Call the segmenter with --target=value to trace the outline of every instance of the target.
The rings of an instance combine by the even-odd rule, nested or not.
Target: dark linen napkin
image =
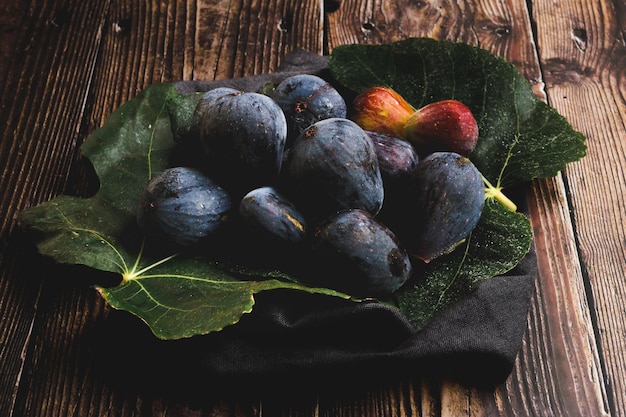
[[[271,291],[258,294],[253,312],[245,315],[238,324],[208,335],[195,338],[194,349],[185,351],[185,365],[214,378],[231,378],[235,380],[264,380],[269,376],[280,376],[287,381],[293,381],[295,376],[325,375],[327,381],[345,375],[416,373],[431,372],[455,377],[471,383],[498,384],[505,380],[511,371],[527,325],[527,315],[537,272],[535,256],[532,250],[525,259],[510,273],[483,281],[475,291],[437,316],[418,332],[397,310],[378,303],[361,303],[285,290]],[[298,49],[289,55],[282,66],[273,74],[206,82],[182,81],[174,84],[181,93],[210,90],[217,87],[226,86],[245,91],[256,91],[268,81],[277,83],[291,74],[312,73],[328,79],[327,58]],[[191,340],[180,343],[190,344]]]

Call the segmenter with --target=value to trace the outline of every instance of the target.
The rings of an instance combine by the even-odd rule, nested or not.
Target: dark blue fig
[[[191,121],[183,126],[183,128],[173,125],[172,128],[174,132],[175,140],[180,144],[173,151],[170,156],[170,166],[190,166],[199,167],[204,170],[207,164],[206,156],[199,141],[201,124],[207,109],[211,107],[215,99],[226,94],[240,94],[240,91],[227,87],[218,87],[204,93],[194,109],[192,116]],[[178,123],[179,118],[173,117],[172,124]],[[184,111],[184,108],[177,111]]]
[[[241,94],[241,91],[228,87],[218,87],[203,93],[202,97],[197,104],[194,113],[194,120],[197,122],[193,123],[200,126],[204,117],[205,112],[213,105],[216,99],[222,96],[229,94]]]
[[[215,234],[222,226],[232,206],[231,196],[211,179],[198,170],[185,167],[174,167],[166,170],[153,178],[148,184],[141,196],[136,215],[140,228],[153,245],[190,247],[199,244]]]
[[[277,179],[281,169],[287,132],[287,125],[285,117],[281,109],[270,97],[257,93],[234,92],[220,95],[211,99],[204,112],[200,130],[200,140],[209,159],[211,174],[223,184],[234,190],[246,190],[271,183]]]
[[[405,140],[389,134],[370,131],[366,131],[371,139],[375,147],[385,191],[383,206],[378,216],[384,223],[400,236],[407,227],[406,220],[415,213],[415,206],[407,191],[411,189],[419,161],[419,157],[413,145]]]
[[[306,220],[295,205],[273,187],[266,186],[252,190],[243,197],[239,206],[239,214],[241,218],[253,231],[267,242],[279,242],[291,245],[300,245],[306,240],[307,232]]]
[[[318,266],[316,275],[310,279],[319,279],[319,285],[324,285],[357,296],[376,296],[393,292],[402,286],[411,276],[413,269],[409,256],[393,232],[368,212],[358,209],[337,212],[316,228],[312,240],[313,259]]]
[[[416,173],[415,188],[420,212],[415,214],[421,219],[419,227],[415,231],[414,239],[411,243],[410,252],[424,261],[428,262],[451,251],[464,241],[475,227],[480,218],[485,200],[484,184],[480,172],[469,159],[454,152],[436,152],[421,160]]]
[[[345,119],[347,112],[346,103],[338,91],[325,80],[315,75],[307,74],[299,74],[287,78],[277,85],[273,94],[274,99],[282,109],[286,117],[289,130],[289,138],[295,139],[302,131],[312,124],[320,120],[336,117]]]
[[[391,182],[405,178],[412,178],[419,161],[419,157],[412,144],[403,139],[388,134],[370,131],[366,131],[373,142],[377,156],[381,173],[383,180],[387,180]]]
[[[249,192],[240,200],[238,213],[233,218],[227,239],[231,248],[230,252],[236,256],[232,259],[237,263],[267,269],[278,269],[284,272],[292,272],[301,268],[303,259],[309,251],[309,241],[307,223],[305,218],[288,198],[274,187],[266,186],[254,189]]]
[[[211,106],[213,101],[218,97],[225,94],[239,93],[239,91],[228,87],[218,87],[203,93],[191,115],[191,119],[185,123],[187,116],[171,117],[172,127],[174,138],[177,142],[187,145],[191,142],[196,145],[200,132],[200,126],[206,110]],[[180,108],[176,106],[169,111],[179,112],[187,114],[187,108]]]
[[[319,217],[325,217],[339,210],[357,208],[365,210],[376,215],[382,207],[384,195],[383,183],[374,146],[366,132],[355,123],[347,119],[329,118],[315,123],[303,131],[292,145],[285,169],[285,180],[290,194],[299,208]]]

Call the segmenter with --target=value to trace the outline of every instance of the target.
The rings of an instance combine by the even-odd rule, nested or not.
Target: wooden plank
[[[19,50],[16,51],[17,41],[20,32],[20,28],[26,17],[27,7],[27,3],[17,0],[4,0],[0,6],[0,85],[2,85],[8,71],[11,66],[11,62],[18,54]]]
[[[509,398],[511,408],[517,410],[526,408],[530,411],[550,409],[556,415],[590,415],[605,416],[609,415],[600,361],[595,346],[596,342],[588,306],[584,297],[585,291],[584,282],[574,239],[562,239],[563,236],[573,236],[564,184],[560,175],[551,179],[535,181],[530,192],[530,211],[533,222],[534,234],[540,273],[529,317],[529,327],[533,333],[533,337],[527,337],[516,367],[516,372],[507,383],[507,390],[517,394]],[[520,402],[526,395],[536,399],[534,404],[525,404]]]
[[[9,415],[17,399],[19,382],[25,362],[22,358],[31,334],[32,316],[23,321],[21,312],[23,305],[35,305],[39,296],[40,278],[25,279],[20,283],[15,283],[11,278],[18,266],[24,262],[25,256],[14,249],[16,242],[10,236],[14,226],[14,212],[4,210],[11,206],[12,193],[5,192],[5,185],[9,177],[4,171],[0,176],[0,213],[0,252],[0,313],[3,329],[0,333],[0,391],[0,415]],[[4,97],[14,95],[14,91],[10,88],[11,82],[7,79],[19,47],[20,29],[27,19],[26,4],[17,0],[4,2],[0,7],[0,104]],[[0,143],[0,160],[5,168],[9,162],[4,155],[8,153],[8,141],[5,137]],[[1,111],[0,116],[0,126],[10,126],[6,111]]]
[[[74,148],[81,133],[77,128],[84,114],[87,88],[96,58],[103,10],[107,2],[99,2],[90,8],[71,7],[51,1],[38,3],[37,7],[31,7],[26,3],[10,11],[16,20],[6,39],[8,43],[3,45],[3,53],[9,53],[9,66],[2,65],[0,83],[0,125],[4,127],[0,132],[0,163],[3,169],[0,181],[1,242],[3,247],[0,253],[0,310],[3,326],[0,347],[0,379],[0,415],[25,415],[23,399],[29,383],[31,351],[38,327],[38,316],[41,306],[44,270],[51,265],[37,257],[33,249],[18,232],[16,213],[23,208],[46,200],[65,189],[67,174],[75,155]],[[81,31],[81,24],[93,31]],[[4,7],[10,7],[10,3],[4,3]]]
[[[303,48],[318,53],[322,53],[322,37],[323,29],[319,2],[309,0],[296,2],[278,0],[264,1],[256,0],[241,2],[217,1],[199,1],[195,29],[195,53],[193,61],[193,79],[202,80],[223,79],[270,72],[276,69],[285,55],[296,48]]]
[[[533,301],[528,330],[514,371],[506,385],[493,392],[466,388],[451,381],[444,381],[439,392],[443,415],[605,415],[606,411],[601,366],[593,348],[595,338],[584,286],[573,241],[573,232],[568,216],[562,216],[552,225],[548,239],[557,247],[565,246],[570,249],[565,252],[551,252],[542,244],[542,252],[538,254],[541,270],[539,293]],[[489,1],[469,3],[455,2],[438,3],[410,2],[351,1],[342,3],[338,11],[329,16],[331,47],[345,43],[371,43],[386,42],[413,36],[422,36],[464,42],[479,46],[514,63],[530,82],[539,98],[545,97],[529,12],[524,3],[512,1]],[[560,177],[543,184],[553,191],[531,196],[532,200],[546,199],[546,209],[533,211],[533,224],[543,226],[542,219],[554,210],[567,210],[567,200],[562,198],[563,184]],[[519,390],[524,381],[534,381],[541,365],[555,369],[556,375],[548,374],[525,392]],[[546,286],[559,294],[556,300],[544,301],[542,280],[546,281]],[[556,331],[562,323],[576,323],[580,326],[569,332]],[[573,290],[556,286],[555,274],[570,284]],[[553,257],[570,267],[558,268],[549,262]],[[554,230],[560,221],[570,226]],[[570,413],[559,414],[563,408]],[[529,391],[534,401],[528,401]],[[545,16],[551,12],[544,10]],[[437,400],[431,399],[427,405]]]
[[[565,177],[574,215],[574,223],[579,251],[597,326],[597,335],[603,359],[609,404],[614,415],[623,415],[626,409],[626,358],[623,353],[626,349],[626,311],[623,306],[626,298],[626,282],[623,277],[626,266],[626,233],[623,200],[626,190],[625,163],[626,110],[624,72],[626,65],[626,49],[624,35],[626,20],[626,6],[623,2],[601,1],[575,2],[566,0],[550,11],[539,2],[534,9],[538,39],[542,46],[541,61],[544,70],[549,102],[571,121],[573,125],[587,136],[589,149],[586,157],[566,170]]]

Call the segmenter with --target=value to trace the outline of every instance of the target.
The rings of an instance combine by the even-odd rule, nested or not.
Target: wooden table
[[[95,0],[33,1],[3,0],[0,5],[0,200],[1,219],[0,234],[0,415],[9,417],[66,416],[626,416],[626,244],[624,200],[626,193],[626,2],[599,0],[461,1],[257,0],[199,0],[171,1]],[[17,223],[17,212],[62,194],[87,195],[93,191],[93,176],[78,147],[115,109],[152,83],[177,80],[209,80],[271,72],[294,47],[328,55],[339,44],[388,42],[409,37],[426,37],[459,41],[479,46],[512,62],[532,84],[536,94],[555,108],[588,138],[588,155],[554,178],[534,181],[528,198],[540,273],[529,312],[527,330],[513,371],[506,382],[494,389],[469,386],[450,380],[416,375],[378,383],[366,389],[341,392],[308,391],[292,398],[280,394],[207,393],[201,401],[142,389],[129,389],[99,376],[92,366],[100,359],[81,340],[98,324],[110,318],[110,310],[96,292],[84,284],[84,271],[53,264],[39,256]]]

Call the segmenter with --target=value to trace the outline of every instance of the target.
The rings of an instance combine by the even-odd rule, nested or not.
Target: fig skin
[[[137,223],[149,242],[152,246],[173,247],[190,247],[199,245],[218,233],[225,223],[232,206],[232,200],[229,194],[211,179],[197,169],[182,167],[174,167],[164,171],[150,180],[140,198],[136,213]]]
[[[419,155],[410,143],[398,137],[388,134],[371,131],[366,131],[373,143],[375,148],[383,181],[386,181],[385,188],[390,185],[396,182],[402,182],[404,179],[412,177],[419,162]]]
[[[302,131],[317,121],[330,118],[345,118],[347,114],[346,102],[337,90],[321,77],[310,74],[298,74],[286,78],[277,85],[273,93],[273,98],[283,110],[288,123],[288,143],[292,142]]]
[[[251,266],[267,269],[279,269],[285,272],[298,272],[302,267],[310,248],[310,243],[307,220],[296,206],[287,198],[283,192],[272,186],[264,186],[249,191],[239,202],[238,210],[230,218],[228,234],[223,241],[223,247],[227,249],[221,251],[225,253],[224,259],[228,259],[237,264],[242,262]]]
[[[411,254],[427,263],[440,256],[449,253],[465,240],[478,223],[485,203],[485,189],[481,174],[468,158],[453,152],[435,152],[420,161],[415,178],[415,199],[417,206],[416,218],[420,219],[420,223],[409,223],[412,235],[407,245]]]
[[[412,190],[415,175],[420,159],[412,144],[405,140],[388,134],[367,131],[374,144],[376,151],[384,187],[384,203],[377,216],[402,239],[409,222],[415,222],[414,215],[416,211],[416,204],[412,195],[407,190]]]
[[[287,244],[300,245],[307,239],[307,222],[296,206],[274,187],[265,186],[249,191],[242,199],[239,205],[239,216],[252,230],[255,234],[265,239],[266,243],[274,242]]]
[[[411,105],[398,93],[391,88],[380,86],[375,86],[364,91],[353,100],[353,110],[350,118],[365,130],[388,134],[405,139],[405,126],[408,121],[415,111],[415,108]]]
[[[283,156],[287,135],[287,124],[284,114],[278,105],[271,98],[258,93],[234,92],[220,95],[209,99],[203,111],[200,130],[200,141],[208,159],[207,167],[213,177],[234,193],[241,196],[251,189],[260,186],[275,183],[282,168]]]
[[[375,148],[367,133],[351,120],[339,118],[330,118],[314,123],[301,133],[291,147],[285,168],[283,185],[296,205],[306,211],[305,215],[312,216],[314,222],[340,210],[352,208],[360,208],[376,215],[381,209],[384,197],[384,189]]]
[[[199,130],[206,112],[214,103],[216,99],[225,95],[230,94],[241,94],[242,92],[238,90],[228,87],[219,87],[206,91],[198,102],[194,111],[193,118],[193,124]]]
[[[475,148],[479,135],[478,126],[472,111],[463,103],[457,100],[442,100],[427,105],[418,109],[407,121],[404,128],[405,132],[404,137],[415,145],[424,149],[428,152],[445,151],[455,152],[464,156],[469,156]]]
[[[412,276],[413,268],[408,254],[392,231],[368,212],[360,209],[351,209],[336,213],[317,226],[314,232],[312,244],[313,258],[316,262],[316,276],[310,279],[320,280],[314,284],[327,285],[331,288],[354,295],[366,297],[390,294],[402,286]]]

